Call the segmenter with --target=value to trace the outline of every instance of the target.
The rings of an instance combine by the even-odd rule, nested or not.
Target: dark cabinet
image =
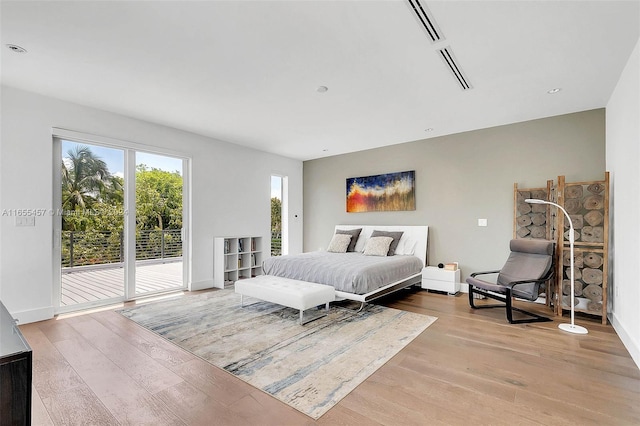
[[[1,301],[0,304],[0,426],[31,425],[32,350],[22,335],[14,320]]]

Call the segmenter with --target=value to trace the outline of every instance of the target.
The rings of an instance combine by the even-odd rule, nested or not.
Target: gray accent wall
[[[445,136],[304,162],[304,251],[327,249],[335,224],[400,225],[429,225],[428,264],[434,264],[459,261],[462,282],[473,271],[501,268],[508,254],[508,243],[513,234],[513,187],[516,182],[520,188],[546,187],[546,181],[565,174],[567,182],[603,179],[605,170],[605,109],[588,111]],[[415,170],[416,182],[416,211],[396,212],[346,213],[346,178]],[[488,227],[478,227],[478,219],[487,219]]]

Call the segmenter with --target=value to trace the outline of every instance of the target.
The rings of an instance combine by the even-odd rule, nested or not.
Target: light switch
[[[35,216],[17,216],[15,219],[15,225],[20,227],[25,226],[35,226]]]
[[[478,226],[483,227],[484,227],[488,226],[488,222],[487,219],[478,219]]]

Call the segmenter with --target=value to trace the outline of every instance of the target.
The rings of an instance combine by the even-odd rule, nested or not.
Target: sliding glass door
[[[183,180],[183,159],[161,155],[140,152],[136,152],[135,193],[136,214],[135,249],[136,256],[135,267],[135,295],[155,293],[184,287],[183,274]]]
[[[57,217],[60,222],[60,281],[59,304],[61,308],[87,305],[120,300],[125,296],[124,251],[124,150],[62,140],[60,144],[62,159],[60,163],[60,200],[56,209]]]
[[[133,299],[142,296],[186,288],[187,270],[183,266],[186,251],[185,226],[188,205],[185,175],[187,159],[150,153],[130,148],[55,137],[54,214],[54,275],[56,307],[57,312],[64,312]]]

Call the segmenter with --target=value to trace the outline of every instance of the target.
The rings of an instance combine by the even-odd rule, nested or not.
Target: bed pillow
[[[341,253],[345,253],[352,239],[352,235],[342,234],[334,234],[330,243],[327,250],[328,252]]]
[[[363,228],[359,228],[355,229],[347,230],[338,229],[334,232],[337,234],[346,234],[351,235],[351,240],[349,245],[347,249],[347,252],[353,252],[355,251],[355,247],[362,229]]]
[[[392,237],[382,236],[372,237],[368,239],[364,249],[364,255],[371,256],[387,256],[388,251],[393,239]]]
[[[395,255],[415,255],[416,248],[417,244],[417,241],[411,238],[407,238],[406,233],[400,240],[398,245],[395,251]]]
[[[387,255],[391,256],[395,255],[395,251],[403,234],[403,231],[393,232],[374,230],[371,237],[391,237],[392,239]]]

